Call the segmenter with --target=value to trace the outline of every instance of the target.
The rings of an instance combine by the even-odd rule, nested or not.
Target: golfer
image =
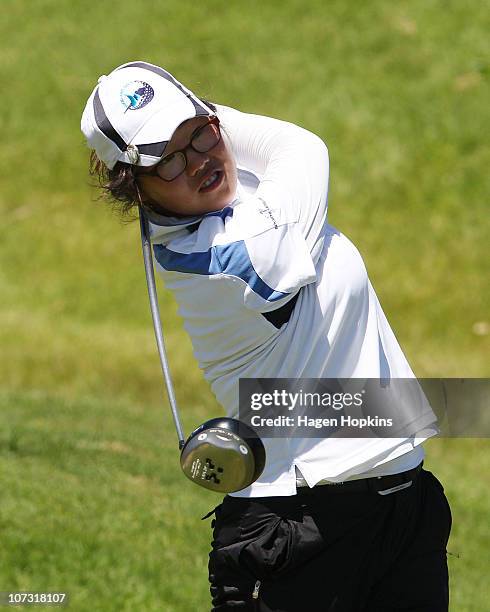
[[[167,287],[174,293],[197,359],[216,397],[231,417],[238,417],[239,378],[368,378],[393,379],[414,377],[377,299],[358,250],[343,234],[327,223],[329,164],[327,148],[319,137],[291,123],[243,112],[201,100],[161,67],[137,60],[100,77],[82,116],[82,129],[91,150],[91,172],[124,213],[141,206],[149,220],[155,264]],[[213,609],[271,612],[444,611],[448,610],[448,579],[446,549],[452,516],[441,483],[423,467],[423,441],[438,431],[430,412],[418,431],[406,437],[315,437],[263,438],[268,458],[261,478],[245,489],[227,496],[214,511],[212,549],[208,560]]]

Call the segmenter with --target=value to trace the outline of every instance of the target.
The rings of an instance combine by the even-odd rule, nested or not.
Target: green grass
[[[3,501],[0,512],[0,524],[3,532],[0,571],[2,590],[55,590],[68,592],[74,610],[162,610],[178,611],[203,609],[207,589],[204,569],[209,523],[202,525],[199,519],[216,504],[215,496],[207,492],[196,496],[192,483],[183,481],[178,464],[178,454],[173,438],[162,436],[162,426],[171,429],[169,418],[161,419],[160,410],[122,401],[103,401],[93,398],[66,401],[57,396],[26,394],[5,394],[1,399],[1,417],[0,462],[6,468],[2,482]]]
[[[209,545],[210,521],[201,524],[200,518],[217,504],[217,497],[209,492],[198,490],[180,474],[170,415],[161,413],[160,405],[87,396],[73,400],[42,392],[14,392],[0,395],[0,465],[3,471],[0,522],[2,534],[2,554],[0,558],[0,586],[2,590],[56,590],[69,592],[71,607],[77,611],[162,610],[176,612],[207,609],[207,583],[205,567]],[[454,526],[449,546],[453,610],[484,611],[488,597],[487,570],[489,560],[490,532],[488,526],[488,479],[490,460],[487,440],[437,440],[430,443],[427,467],[436,472],[444,484],[452,507]]]
[[[209,527],[198,519],[217,503],[217,496],[195,489],[179,474],[174,431],[165,402],[148,309],[137,224],[122,225],[94,196],[87,178],[87,154],[79,128],[80,113],[97,77],[123,62],[140,58],[164,65],[200,94],[221,103],[294,121],[321,135],[329,145],[331,162],[330,219],[359,246],[385,311],[415,371],[421,376],[487,376],[489,359],[488,212],[490,154],[484,129],[490,123],[488,15],[482,4],[440,0],[362,3],[286,0],[202,3],[57,0],[2,0],[0,62],[4,87],[0,124],[3,140],[0,149],[0,209],[3,221],[0,231],[0,483],[0,589],[67,589],[73,610],[208,610],[206,573]],[[490,593],[486,579],[489,544],[489,443],[484,439],[431,441],[428,462],[444,483],[453,506],[454,528],[450,543],[453,611],[485,611]],[[171,297],[162,291],[165,331],[178,398],[183,409],[186,431],[220,410],[198,370]]]

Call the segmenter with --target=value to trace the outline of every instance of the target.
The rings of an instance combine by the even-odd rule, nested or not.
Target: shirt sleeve
[[[315,265],[322,250],[326,223],[329,165],[327,147],[319,137],[300,127],[277,119],[245,113],[219,105],[218,112],[225,136],[230,142],[238,167],[249,170],[259,177],[260,183],[255,193],[244,198],[234,207],[233,221],[228,224],[228,238],[235,241],[228,251],[234,255],[226,260],[234,264],[225,266],[221,272],[232,275],[237,261],[242,262],[240,279],[245,280],[244,302],[247,307],[262,312],[273,310],[288,302],[303,286],[316,281]]]
[[[260,209],[268,209],[268,214],[277,216],[286,223],[296,226],[299,235],[299,239],[303,239],[315,264],[322,249],[327,215],[329,168],[328,150],[324,142],[316,135],[296,125],[276,119],[245,113],[223,106],[218,106],[218,114],[222,122],[225,134],[229,138],[238,166],[251,170],[261,178],[260,184],[253,198]]]

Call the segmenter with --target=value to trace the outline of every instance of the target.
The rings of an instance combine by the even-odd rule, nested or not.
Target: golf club
[[[207,421],[194,430],[186,441],[181,423],[166,354],[156,287],[151,249],[149,222],[140,204],[139,213],[143,257],[152,318],[161,367],[178,439],[179,448],[181,452],[180,461],[184,474],[195,483],[207,489],[223,493],[228,493],[240,490],[248,486],[259,477],[265,467],[265,448],[260,438],[252,428],[238,420],[228,417],[219,417]]]

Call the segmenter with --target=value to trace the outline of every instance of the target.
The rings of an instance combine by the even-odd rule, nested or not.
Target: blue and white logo
[[[132,110],[136,110],[141,108],[148,104],[154,97],[154,90],[148,83],[140,81],[132,81],[124,86],[120,93],[120,100],[126,110],[124,111]]]

